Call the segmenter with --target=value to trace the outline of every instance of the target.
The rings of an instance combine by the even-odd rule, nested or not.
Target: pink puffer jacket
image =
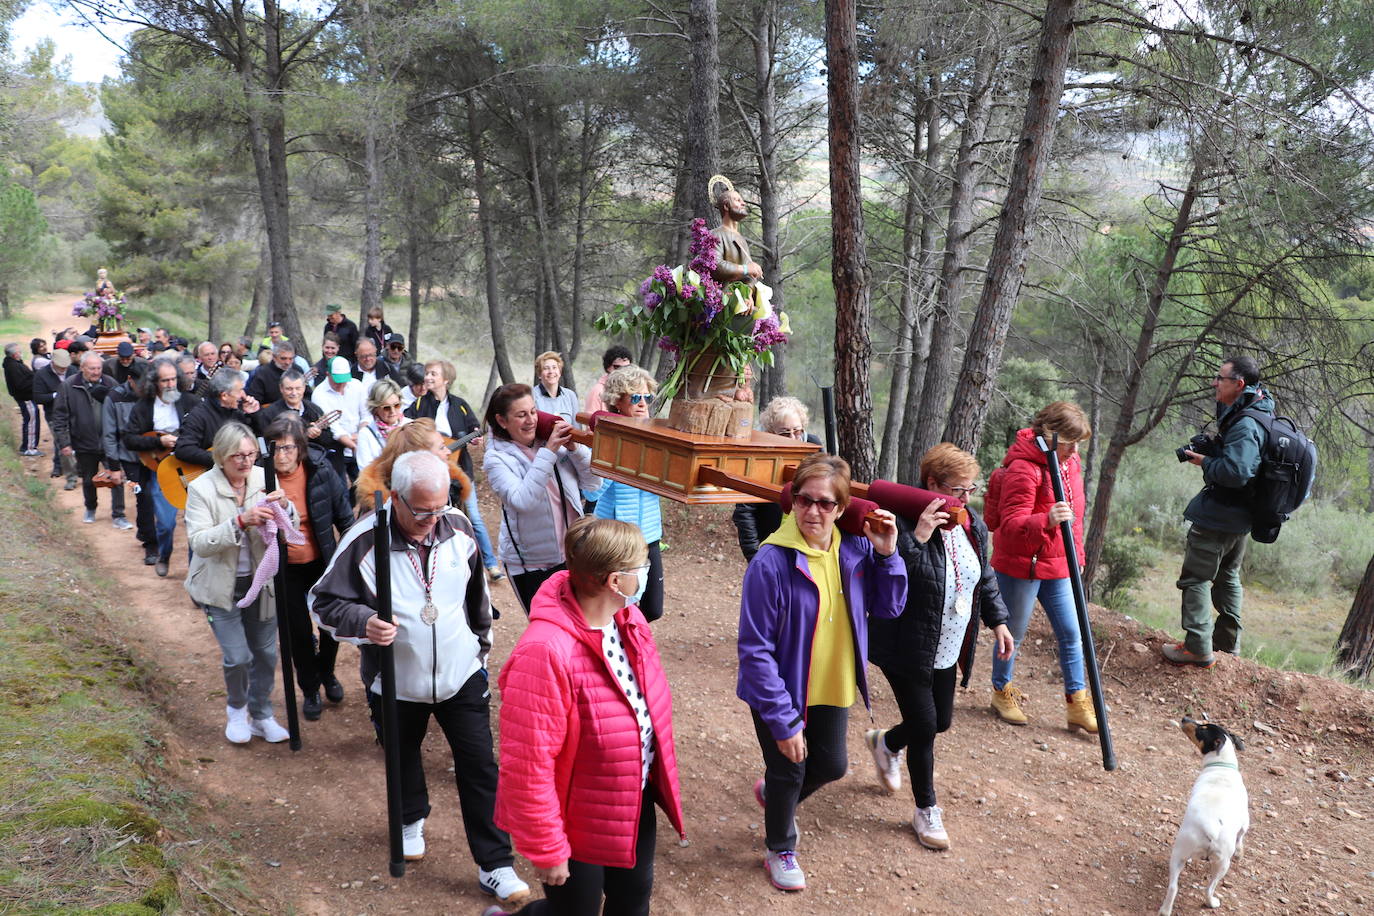
[[[539,868],[550,868],[568,859],[609,867],[632,868],[641,802],[641,748],[636,716],[601,651],[601,632],[586,625],[564,570],[549,578],[534,598],[528,626],[500,672],[500,761],[495,822],[510,834],[515,848]],[[627,656],[644,693],[656,738],[650,781],[656,799],[681,837],[685,836],[671,717],[671,696],[650,629],[638,607],[628,607],[615,615]]]

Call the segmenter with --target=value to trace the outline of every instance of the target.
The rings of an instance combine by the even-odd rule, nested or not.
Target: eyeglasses
[[[397,497],[406,507],[417,522],[424,522],[432,520],[447,514],[451,511],[452,507],[446,505],[436,510],[424,511],[417,511],[413,508],[405,497],[398,493]]]
[[[803,427],[794,427],[777,430],[776,434],[789,437],[796,439],[804,439],[806,434],[806,429]]]
[[[798,493],[793,496],[794,503],[800,508],[804,509],[815,507],[819,509],[824,513],[832,512],[837,508],[839,504],[836,500],[828,499],[814,499],[804,494]]]
[[[655,399],[655,395],[651,393],[638,393],[628,395],[631,405],[637,405],[644,404],[648,405],[653,403]]]
[[[228,456],[228,459],[241,462],[251,462],[256,461],[259,453],[255,452],[248,452],[234,453]]]
[[[979,488],[979,484],[975,484],[968,486],[954,486],[947,484],[942,485],[954,495],[962,499],[975,494]]]
[[[275,445],[274,450],[277,452],[293,452],[298,451],[298,446],[293,443],[283,443]]]
[[[1218,381],[1216,382],[1231,380],[1244,380],[1239,377],[1233,376],[1224,376],[1219,374],[1215,375],[1213,381]]]

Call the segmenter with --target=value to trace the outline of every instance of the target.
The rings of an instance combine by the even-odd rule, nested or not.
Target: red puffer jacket
[[[1044,454],[1040,452],[1031,429],[1021,429],[1002,463],[998,506],[999,526],[994,533],[991,565],[995,571],[1017,578],[1043,580],[1068,578],[1069,573],[1060,526],[1047,530],[1048,511],[1055,501]],[[1085,498],[1080,457],[1076,453],[1060,465],[1068,501],[1074,510],[1073,531],[1080,564],[1083,557],[1083,521]]]
[[[641,800],[641,746],[636,716],[601,651],[602,634],[586,624],[568,580],[568,571],[553,575],[534,597],[528,626],[500,672],[500,760],[495,823],[510,834],[515,848],[538,868],[549,868],[571,858],[592,865],[633,868]],[[648,623],[636,606],[615,614],[628,660],[645,695],[655,735],[655,758],[649,775],[654,796],[680,835],[685,837],[671,718],[671,695]]]

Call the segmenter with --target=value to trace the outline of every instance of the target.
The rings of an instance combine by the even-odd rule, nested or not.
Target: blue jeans
[[[995,572],[1010,616],[1009,627],[1018,651],[1024,638],[1037,597],[1045,611],[1058,643],[1058,656],[1066,695],[1085,688],[1082,645],[1070,580],[1066,578],[1049,580],[1022,579]],[[1016,654],[1015,650],[1011,658],[1003,661],[993,655],[992,683],[995,689],[1002,690],[1013,678]]]
[[[475,484],[470,487],[469,497],[464,502],[463,507],[464,513],[473,525],[477,542],[483,558],[483,565],[489,569],[498,565],[497,559],[494,553],[492,543],[479,510]]]
[[[151,490],[153,499],[158,557],[165,561],[170,558],[173,548],[173,541],[178,512],[177,508],[168,502],[162,493],[155,473],[148,474],[148,482],[142,485]]]
[[[259,601],[244,609],[203,606],[207,619],[221,648],[227,704],[237,709],[247,705],[252,719],[264,719],[273,716],[271,700],[277,660],[277,626],[275,616],[259,620]]]

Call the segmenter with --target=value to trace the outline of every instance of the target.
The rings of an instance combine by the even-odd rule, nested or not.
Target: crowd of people
[[[649,912],[657,809],[685,836],[669,682],[651,628],[664,614],[663,522],[657,495],[595,474],[589,450],[573,441],[578,409],[649,417],[657,384],[624,347],[611,347],[585,400],[564,385],[561,354],[539,354],[530,381],[496,388],[481,415],[453,391],[456,369],[444,359],[415,363],[376,309],[361,329],[330,305],[320,362],[309,366],[274,325],[251,372],[241,366],[252,342],[186,344],[161,329],[135,335],[104,358],[77,332],[32,340],[28,365],[16,343],[5,346],[6,384],[21,408],[21,454],[39,457],[44,420],[52,433],[52,474],[83,490],[86,523],[96,522],[100,491],[108,488],[111,523],[134,532],[157,576],[170,575],[178,509],[148,459],[173,457],[185,470],[186,589],[222,650],[227,741],[286,740],[270,701],[277,660],[276,614],[286,615],[303,717],[313,722],[346,695],[336,669],[339,641],[358,645],[360,685],[380,733],[378,647],[394,647],[405,858],[426,856],[424,824],[432,809],[419,748],[433,717],[449,743],[467,840],[482,889],[500,900],[485,913],[578,914]],[[920,457],[919,484],[936,496],[916,518],[879,510],[850,522],[851,474],[843,459],[818,452],[799,462],[788,513],[775,504],[743,503],[732,513],[745,563],[739,619],[737,693],[751,715],[762,759],[753,796],[764,812],[763,866],[773,887],[796,892],[807,885],[798,854],[797,807],[846,772],[848,710],[869,697],[868,661],[883,673],[901,720],[864,735],[879,787],[898,793],[905,760],[915,807],[911,824],[918,844],[939,851],[952,846],[935,788],[935,737],[951,727],[957,670],[971,668],[979,624],[992,632],[991,707],[1002,722],[1025,725],[1025,696],[1013,682],[1016,656],[1037,600],[1056,634],[1068,728],[1096,733],[1069,580],[1065,530],[1082,555],[1083,480],[1077,449],[1092,433],[1083,410],[1062,400],[1044,407],[1019,434],[990,480],[986,519],[971,508],[960,525],[949,510],[978,493],[983,472],[975,456],[944,442]],[[1178,664],[1210,665],[1212,650],[1234,651],[1239,638],[1239,590],[1212,589],[1224,618],[1214,634],[1200,583],[1235,575],[1235,535],[1190,535],[1183,588],[1188,639],[1171,650]],[[528,619],[498,677],[500,760],[494,752],[491,719],[492,586],[505,578]],[[758,426],[775,435],[813,441],[806,406],[780,397],[761,410]],[[1258,369],[1237,357],[1217,376],[1218,399],[1257,389]],[[501,517],[494,545],[479,512],[472,446]],[[1037,437],[1055,438],[1065,498],[1057,500]],[[391,513],[390,551],[376,555],[376,495]],[[545,892],[537,901],[513,868],[517,851],[530,861]],[[380,613],[376,571],[389,563],[392,620]],[[276,578],[276,531],[286,533],[285,570]],[[135,497],[132,522],[123,496],[129,484]]]

